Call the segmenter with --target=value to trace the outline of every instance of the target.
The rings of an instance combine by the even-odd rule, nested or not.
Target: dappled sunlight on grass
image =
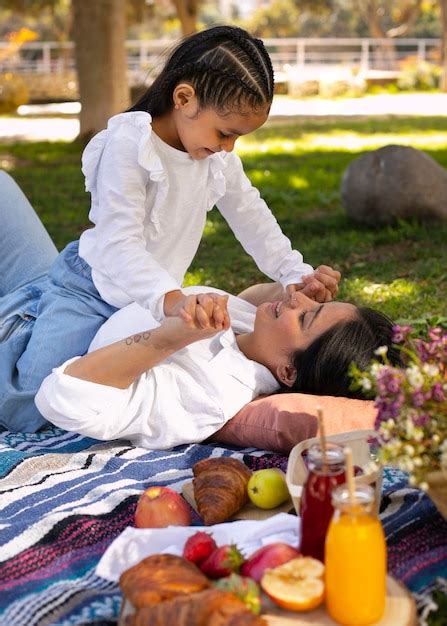
[[[184,282],[184,286],[204,285],[208,283],[206,283],[206,273],[204,268],[197,268],[193,271],[189,271],[185,276]]]
[[[335,132],[322,135],[304,135],[300,140],[296,142],[296,146],[299,147],[305,144],[308,148],[315,148],[327,150],[336,149],[350,151],[360,151],[366,149],[375,149],[381,146],[392,144],[405,145],[420,148],[427,148],[432,149],[436,146],[441,146],[445,147],[447,144],[447,132],[412,134],[382,134],[376,133],[371,135],[367,135],[350,132]]]
[[[290,174],[288,177],[285,173],[281,178],[281,182],[278,181],[277,173],[275,171],[271,181],[267,180],[271,174],[270,171],[259,170],[255,169],[250,169],[250,178],[252,183],[256,186],[261,184],[268,185],[270,181],[272,185],[273,185],[285,188],[304,189],[308,189],[310,186],[309,180],[303,176],[295,174]]]
[[[373,132],[366,134],[362,132],[348,131],[340,129],[325,129],[321,132],[311,133],[298,133],[296,138],[290,137],[286,138],[281,136],[282,129],[278,127],[278,136],[264,139],[259,149],[259,143],[248,137],[241,138],[237,148],[238,153],[242,156],[251,156],[268,153],[269,155],[286,154],[291,154],[299,152],[326,151],[338,150],[348,152],[358,152],[368,149],[375,149],[385,145],[394,144],[410,146],[421,149],[435,150],[439,147],[443,148],[447,147],[447,131],[425,131],[409,133],[399,133]]]
[[[304,177],[294,174],[289,177],[289,184],[293,187],[299,189],[309,188],[310,187],[309,180],[304,178]]]
[[[398,279],[394,280],[389,283],[379,282],[374,282],[365,278],[357,278],[345,279],[340,298],[352,301],[359,305],[368,306],[380,309],[386,308],[387,312],[393,317],[397,318],[401,315],[403,311],[409,311],[417,300],[421,297],[423,289],[421,285],[406,279]]]
[[[203,235],[206,236],[210,236],[216,234],[216,233],[218,229],[218,225],[215,221],[211,219],[207,219],[206,222]]]
[[[244,137],[240,139],[237,145],[237,151],[241,156],[251,154],[267,153],[272,154],[281,154],[294,153],[297,148],[297,141],[288,139],[280,136],[263,140],[261,144],[252,138],[248,137]]]

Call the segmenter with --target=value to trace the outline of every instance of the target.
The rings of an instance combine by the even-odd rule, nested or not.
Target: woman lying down
[[[388,345],[390,359],[398,359],[391,348],[392,322],[379,312],[342,302],[317,303],[299,291],[284,297],[282,287],[271,284],[254,286],[236,297],[214,289],[205,294],[202,287],[187,288],[188,297],[180,316],[167,318],[159,325],[147,310],[132,304],[116,312],[100,329],[85,356],[73,358],[56,369],[44,380],[35,400],[39,412],[52,423],[64,429],[102,440],[127,439],[136,445],[154,449],[167,449],[180,444],[203,441],[217,431],[247,403],[262,394],[272,394],[281,391],[309,393],[323,395],[352,396],[348,372],[349,364],[354,361],[362,368],[367,366],[379,346]]]

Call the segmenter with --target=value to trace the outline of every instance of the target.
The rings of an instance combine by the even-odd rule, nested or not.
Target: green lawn
[[[340,202],[339,187],[342,173],[350,161],[366,151],[391,143],[405,144],[425,150],[443,166],[447,168],[447,117],[375,120],[334,120],[300,121],[287,125],[272,124],[241,140],[238,149],[249,175],[273,210],[284,231],[309,262],[315,265],[326,263],[341,269],[344,279],[340,296],[360,304],[375,305],[395,318],[410,319],[417,317],[446,315],[447,287],[447,225],[406,223],[376,230],[355,225],[346,216]],[[89,196],[85,194],[80,166],[80,149],[76,144],[52,143],[0,145],[0,166],[9,170],[23,187],[60,249],[88,225]],[[251,260],[242,249],[216,210],[209,214],[202,245],[187,277],[187,283],[208,284],[235,291],[263,278]]]

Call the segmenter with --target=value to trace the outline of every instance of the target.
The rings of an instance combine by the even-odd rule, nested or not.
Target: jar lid
[[[375,492],[372,486],[365,484],[356,484],[354,490],[355,504],[360,505],[369,505],[375,500]],[[332,502],[334,507],[350,507],[352,504],[350,497],[350,493],[347,484],[343,484],[333,490],[332,495]]]
[[[319,443],[313,444],[308,450],[308,460],[319,465],[325,464],[327,465],[344,464],[345,458],[343,448],[338,444],[327,442],[325,450],[325,455],[323,455],[323,451]]]

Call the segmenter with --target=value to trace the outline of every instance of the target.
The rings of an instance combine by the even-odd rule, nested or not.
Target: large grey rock
[[[341,195],[343,204],[349,216],[356,221],[370,225],[384,225],[392,223],[398,218],[427,220],[431,219],[447,221],[447,171],[424,152],[410,147],[389,145],[364,155],[351,162],[345,171],[341,184]]]

